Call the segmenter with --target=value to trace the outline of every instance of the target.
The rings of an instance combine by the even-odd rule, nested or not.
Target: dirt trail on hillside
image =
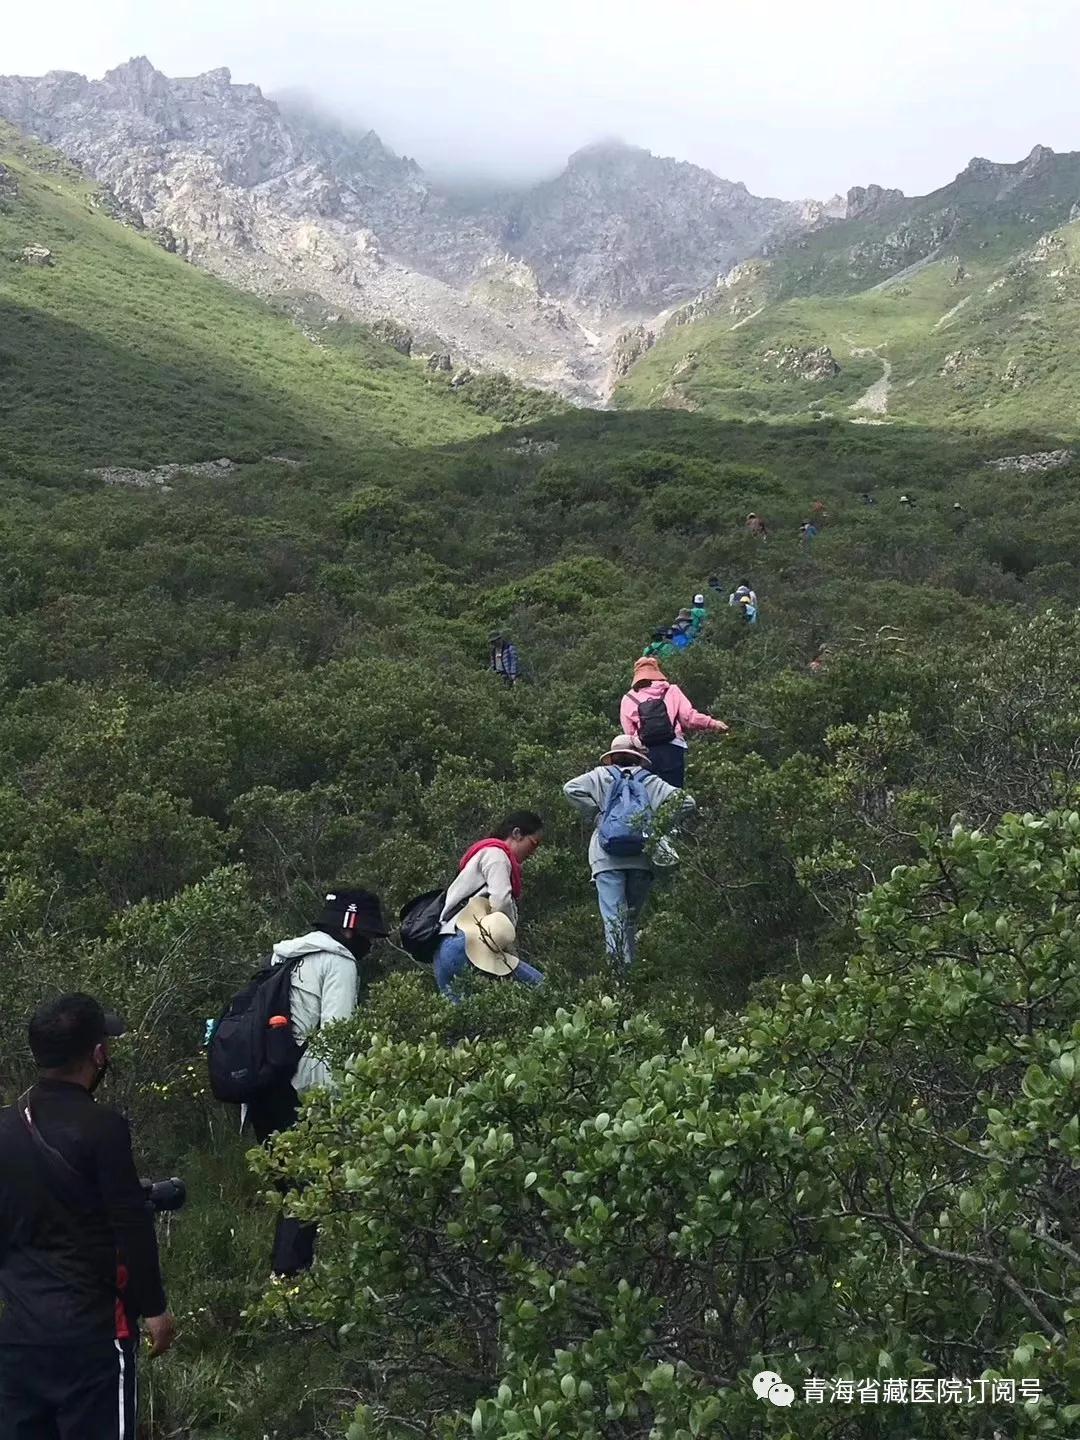
[[[851,347],[851,355],[857,357],[870,355],[881,362],[883,369],[882,376],[867,389],[862,396],[849,406],[850,411],[865,411],[878,415],[888,415],[888,402],[891,385],[892,364],[877,348],[857,345],[845,334],[842,339]]]
[[[871,294],[886,291],[912,278],[940,258],[943,247],[939,246],[929,254],[882,281],[872,286],[864,293]]]
[[[744,317],[731,326],[730,329],[732,331],[736,330],[761,314],[765,307],[761,305],[759,308]]]
[[[936,331],[944,327],[969,301],[972,297],[969,295],[963,298],[955,305],[941,316],[932,329]]]

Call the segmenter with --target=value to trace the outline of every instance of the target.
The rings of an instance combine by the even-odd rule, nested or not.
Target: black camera
[[[172,1212],[180,1210],[186,1202],[186,1186],[183,1180],[177,1177],[156,1181],[142,1180],[141,1184],[146,1201],[155,1213]]]

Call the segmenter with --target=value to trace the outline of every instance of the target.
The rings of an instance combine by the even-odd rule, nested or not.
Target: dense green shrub
[[[439,1008],[398,988],[396,1012],[411,1000],[418,1033],[395,1041],[376,1033],[345,1067],[339,1094],[313,1096],[302,1127],[256,1158],[259,1172],[305,1185],[290,1210],[321,1222],[321,1265],[307,1281],[267,1296],[264,1316],[331,1326],[347,1341],[366,1383],[354,1435],[396,1435],[392,1414],[423,1415],[435,1434],[648,1436],[748,1432],[762,1411],[749,1382],[758,1369],[776,1370],[797,1387],[812,1375],[852,1380],[927,1375],[1039,1378],[1047,1398],[1007,1414],[943,1408],[927,1435],[1059,1434],[1080,1412],[1067,1404],[1080,1370],[1069,1335],[1080,1272],[1072,1200],[1079,1157],[1080,1043],[1074,1019],[1080,999],[1080,813],[1007,818],[991,836],[960,828],[875,892],[861,915],[862,952],[843,976],[794,983],[704,1033],[691,1023],[680,1046],[648,1014],[606,997],[529,1029],[537,997],[523,996],[518,1027],[471,1040],[442,1035]],[[789,1418],[792,1436],[832,1436],[835,1421],[800,1405]],[[874,1433],[900,1435],[914,1421],[900,1409]],[[396,1363],[380,1372],[392,1334]]]

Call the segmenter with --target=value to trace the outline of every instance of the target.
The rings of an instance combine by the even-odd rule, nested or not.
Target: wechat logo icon
[[[787,1407],[793,1404],[795,1397],[794,1389],[783,1382],[780,1375],[771,1371],[762,1371],[753,1378],[752,1385],[755,1393],[759,1399],[766,1399],[772,1404],[779,1407]]]

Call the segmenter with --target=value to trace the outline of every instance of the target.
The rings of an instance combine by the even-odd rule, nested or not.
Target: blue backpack
[[[613,777],[598,829],[599,846],[607,853],[616,856],[642,855],[651,836],[653,812],[645,785],[640,777],[611,765]]]

